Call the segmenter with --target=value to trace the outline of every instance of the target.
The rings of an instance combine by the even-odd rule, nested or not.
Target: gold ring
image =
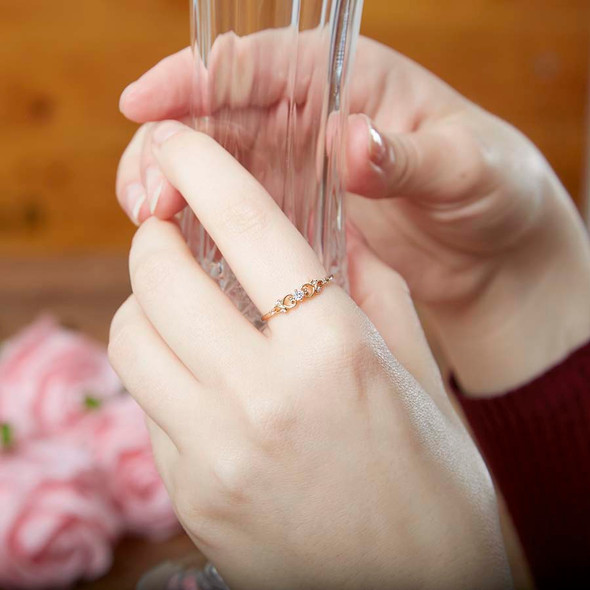
[[[273,308],[267,313],[262,316],[261,320],[265,322],[274,316],[280,313],[286,313],[296,307],[302,302],[313,297],[317,294],[321,292],[324,287],[334,279],[334,274],[323,279],[313,280],[306,283],[281,299],[277,300]]]

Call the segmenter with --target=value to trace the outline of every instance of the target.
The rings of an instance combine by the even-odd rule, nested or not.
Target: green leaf
[[[6,423],[2,423],[0,426],[0,446],[2,450],[9,450],[13,446],[14,442],[14,437],[12,428],[10,424]]]
[[[89,411],[93,411],[98,409],[100,408],[102,404],[102,400],[99,399],[91,395],[87,395],[84,400],[84,404],[85,408]]]

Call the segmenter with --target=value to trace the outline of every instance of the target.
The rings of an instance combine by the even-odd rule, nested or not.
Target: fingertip
[[[142,82],[143,76],[127,86],[123,91],[119,100],[119,110],[127,119],[135,123],[140,124],[146,123],[147,121],[151,120],[149,116],[146,116],[146,107],[149,111],[150,107],[149,102],[149,88]]]
[[[372,126],[370,118],[364,114],[353,114],[348,118],[347,135],[347,139],[349,146],[349,152],[360,159],[365,160],[369,158],[369,140],[370,138],[369,131]]]
[[[142,186],[135,185],[131,185],[127,191],[127,200],[126,209],[130,218],[134,224],[138,226],[150,216],[149,205],[145,191]]]
[[[131,101],[132,103],[133,95],[137,88],[136,82],[131,82],[123,91],[120,96],[119,103],[119,110],[123,115],[128,116],[128,106]]]
[[[151,214],[159,219],[168,221],[172,220],[188,205],[182,196],[173,186],[167,183],[163,190],[157,203],[151,207]]]
[[[189,47],[183,50],[165,58],[147,71],[125,89],[120,97],[119,108],[123,115],[135,122],[139,123],[158,120],[180,118],[186,116],[190,111],[192,82],[193,78],[192,55]]]
[[[150,209],[150,205],[146,190],[140,182],[133,182],[125,188],[121,202],[123,208],[127,215],[134,224],[139,227],[149,218],[152,216]]]
[[[155,128],[152,135],[153,148],[160,148],[170,139],[174,136],[187,131],[191,130],[191,128],[178,121],[172,120],[159,122]]]

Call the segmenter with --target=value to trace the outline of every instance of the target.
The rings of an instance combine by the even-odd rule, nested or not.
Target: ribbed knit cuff
[[[503,494],[517,530],[538,588],[567,588],[588,587],[590,576],[590,342],[573,353],[560,364],[526,385],[493,398],[477,399],[467,397],[452,377],[451,385],[463,409],[481,450]]]

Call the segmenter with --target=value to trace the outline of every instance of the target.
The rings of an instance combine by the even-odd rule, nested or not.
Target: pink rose
[[[50,316],[44,316],[3,345],[0,357],[0,422],[10,423],[17,440],[40,437],[57,432],[74,423],[86,413],[85,402],[87,398],[100,400],[114,395],[121,391],[120,381],[109,364],[105,349],[82,335],[62,328]]]
[[[105,573],[110,566],[112,558],[111,546],[118,533],[119,524],[112,507],[103,497],[100,478],[92,466],[87,451],[52,439],[32,442],[21,446],[18,453],[0,452],[0,588],[23,589],[67,587],[78,579],[94,579]]]
[[[145,536],[153,540],[163,540],[180,530],[168,494],[156,468],[143,412],[130,395],[124,395],[109,401],[97,412],[89,416],[81,423],[76,436],[87,444],[93,457],[93,461],[103,473],[113,503],[117,509],[126,531],[135,534]]]

